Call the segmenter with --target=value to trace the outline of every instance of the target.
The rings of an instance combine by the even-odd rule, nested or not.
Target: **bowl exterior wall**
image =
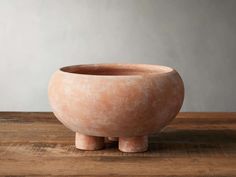
[[[156,132],[168,124],[176,115],[179,111],[182,105],[184,97],[184,87],[183,82],[178,73],[174,70],[170,72],[161,74],[152,74],[129,76],[101,76],[77,74],[69,73],[58,70],[53,75],[50,81],[48,89],[49,100],[55,116],[67,127],[73,131],[88,135],[99,136],[109,136],[113,137],[128,136],[141,136]]]

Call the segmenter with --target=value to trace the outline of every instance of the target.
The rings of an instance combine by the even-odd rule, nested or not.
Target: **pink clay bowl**
[[[164,127],[169,124],[171,120],[175,118],[183,103],[184,95],[184,87],[182,79],[176,70],[165,66],[141,64],[89,64],[87,65],[77,65],[64,67],[56,71],[51,78],[48,89],[49,100],[53,111],[56,117],[67,127],[76,133],[75,140],[76,148],[84,150],[96,150],[104,148],[104,136],[111,140],[119,140],[119,149],[124,152],[142,152],[148,150],[148,135],[159,132]]]

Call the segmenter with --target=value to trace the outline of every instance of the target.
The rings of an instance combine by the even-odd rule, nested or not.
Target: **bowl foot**
[[[108,137],[108,140],[111,141],[118,141],[118,137]]]
[[[148,137],[146,136],[140,136],[138,137],[119,137],[119,150],[123,152],[142,152],[147,151],[148,147]]]
[[[75,144],[76,148],[83,150],[98,150],[104,148],[104,137],[100,137],[85,135],[81,134],[77,132],[76,133],[75,140]]]

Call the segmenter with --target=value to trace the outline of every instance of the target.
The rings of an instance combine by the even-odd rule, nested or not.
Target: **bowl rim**
[[[101,77],[129,77],[153,75],[160,75],[169,74],[176,71],[175,69],[167,66],[150,64],[140,64],[120,63],[98,63],[94,64],[86,64],[72,65],[64,66],[59,69],[60,72],[68,74],[78,75],[82,76],[82,75],[86,76]],[[130,74],[122,74],[122,69],[129,73]],[[78,71],[78,69],[83,69],[86,71]],[[121,72],[121,74],[118,74],[114,72]],[[106,72],[110,72],[110,74],[106,74]],[[100,72],[103,71],[105,72]]]

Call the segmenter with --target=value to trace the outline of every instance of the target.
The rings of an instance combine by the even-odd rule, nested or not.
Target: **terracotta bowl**
[[[179,111],[182,105],[184,97],[184,87],[182,79],[176,70],[168,67],[155,65],[137,64],[92,64],[90,65],[79,65],[63,67],[54,73],[50,81],[49,86],[48,93],[51,106],[56,117],[67,127],[76,133],[75,144],[78,149],[89,150],[96,150],[104,147],[104,137],[109,137],[110,140],[119,140],[119,149],[124,152],[142,152],[147,150],[148,144],[148,135],[159,131],[173,119]]]

